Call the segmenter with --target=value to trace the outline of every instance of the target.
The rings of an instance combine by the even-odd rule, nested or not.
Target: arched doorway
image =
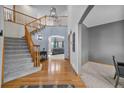
[[[49,36],[48,39],[48,57],[54,59],[54,58],[57,59],[64,59],[64,37],[59,35],[52,35],[54,36]]]

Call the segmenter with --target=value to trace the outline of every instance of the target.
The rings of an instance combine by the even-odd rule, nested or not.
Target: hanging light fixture
[[[53,25],[55,25],[57,22],[58,21],[57,16],[57,12],[55,7],[51,7],[50,10],[50,23]]]
[[[55,7],[51,7],[50,12],[50,16],[53,17],[57,17],[56,8]]]

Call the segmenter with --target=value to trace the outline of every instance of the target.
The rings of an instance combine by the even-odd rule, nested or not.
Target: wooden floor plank
[[[84,83],[80,80],[79,76],[77,75],[76,74],[72,68],[69,61],[65,60],[59,60],[61,59],[57,60],[57,59],[55,60],[48,60],[41,63],[43,66],[42,70],[38,72],[34,73],[30,75],[24,76],[26,77],[19,78],[15,80],[8,82],[2,85],[3,88],[17,88],[23,85],[39,85],[37,84],[41,85],[54,84],[72,84],[76,87],[78,88],[82,88],[86,87]]]

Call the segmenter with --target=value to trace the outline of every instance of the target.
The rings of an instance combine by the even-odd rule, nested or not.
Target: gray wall
[[[118,56],[117,57],[119,61],[123,60],[124,62],[124,21],[118,21],[120,22],[116,22],[107,24],[94,27],[90,28],[89,29],[89,60],[92,61],[96,61],[105,63],[110,64],[114,63],[112,61],[112,55]]]
[[[83,24],[82,25],[81,38],[81,48],[82,46],[81,51],[81,55],[82,65],[86,63],[87,61],[88,63],[88,31],[87,27]]]
[[[79,26],[78,28],[79,22],[83,14],[87,8],[88,5],[69,5],[68,8],[68,32],[73,31],[71,32],[75,32],[75,42],[76,40],[75,44],[75,48],[76,48],[75,52],[72,51],[72,43],[73,45],[72,40],[72,36],[71,34],[70,43],[70,62],[73,68],[76,72],[77,73],[79,73],[80,69],[79,70],[80,66],[79,68],[80,64],[79,55],[80,57],[79,50],[80,52],[79,45],[79,39],[78,41],[79,37]]]
[[[83,24],[79,24],[78,28],[79,30],[79,34],[78,32],[79,36],[79,40],[78,38],[79,42],[79,60],[78,64],[79,62],[78,67],[79,71],[81,71],[82,65],[86,63],[87,61],[88,63],[88,47],[89,49],[88,45],[88,41],[89,43],[88,38],[88,31],[87,27]]]
[[[25,34],[25,30],[23,25],[18,24],[10,22],[4,22],[4,24],[5,30],[4,28],[5,31],[4,36],[7,37],[15,37],[20,38],[24,36]]]

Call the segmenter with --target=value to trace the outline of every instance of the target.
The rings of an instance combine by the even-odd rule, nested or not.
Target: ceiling
[[[40,15],[38,16],[45,15],[49,15],[50,13],[50,11],[51,7],[55,7],[57,12],[57,15],[60,16],[67,16],[67,5],[32,5],[32,7],[36,8],[40,13]]]
[[[124,5],[95,5],[94,7],[89,13],[85,19],[83,23],[88,27],[91,27],[104,24],[113,22],[117,21],[124,20]]]

